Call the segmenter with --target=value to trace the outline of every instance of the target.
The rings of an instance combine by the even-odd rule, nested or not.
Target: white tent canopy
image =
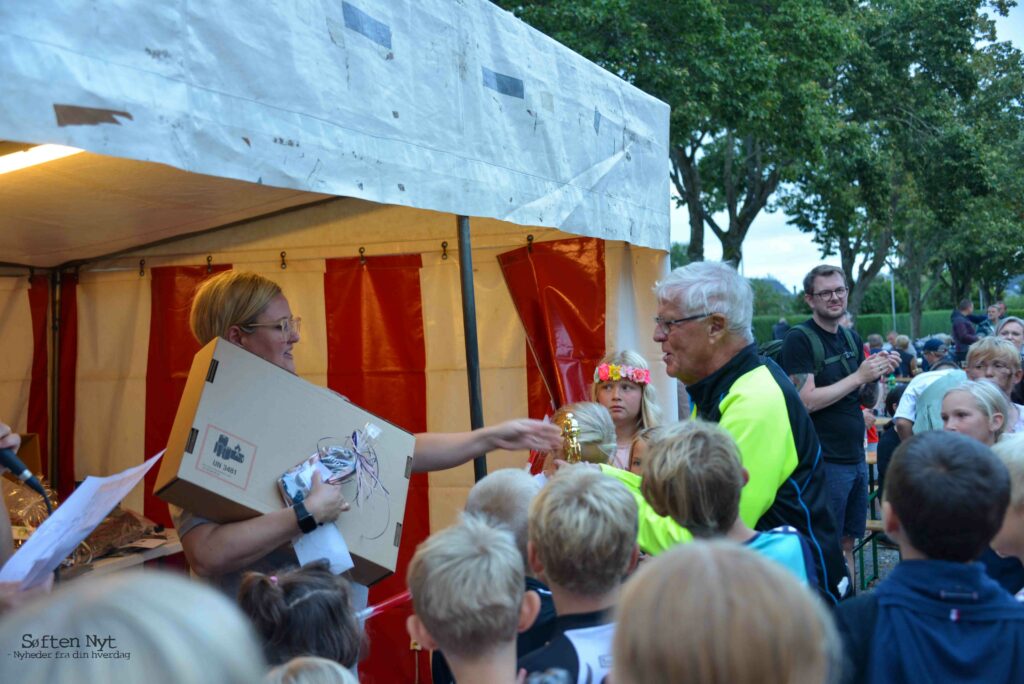
[[[482,0],[399,2],[363,0],[331,3],[107,0],[103,2],[65,1],[0,4],[0,155],[19,145],[61,143],[87,152],[0,176],[0,263],[46,268],[81,263],[74,442],[76,477],[114,472],[142,460],[150,306],[149,268],[162,265],[224,263],[262,273],[280,282],[305,324],[296,356],[301,376],[324,385],[327,366],[323,282],[325,259],[358,254],[421,253],[429,431],[469,429],[455,215],[471,216],[485,422],[526,415],[526,340],[495,256],[526,244],[527,233],[542,241],[581,235],[605,239],[606,340],[608,348],[636,348],[653,362],[661,355],[651,340],[652,286],[666,269],[669,242],[668,107]],[[27,278],[0,278],[0,419],[23,431],[33,354]],[[473,473],[466,467],[430,475],[431,526],[450,522]],[[652,375],[668,416],[675,414],[675,385],[655,362]],[[491,465],[522,465],[525,454],[505,454]],[[134,492],[128,505],[138,508],[142,493]]]
[[[46,267],[116,252],[132,246],[192,233],[332,195],[542,227],[664,250],[668,249],[668,107],[591,63],[484,0],[399,2],[357,0],[325,4],[272,1],[255,6],[235,0],[173,1],[111,0],[101,3],[68,0],[48,3],[0,4],[0,140],[68,145],[95,153],[64,159],[0,180],[0,227],[6,243],[2,262]]]

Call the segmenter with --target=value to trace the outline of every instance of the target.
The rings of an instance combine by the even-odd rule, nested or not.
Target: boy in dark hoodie
[[[903,560],[875,590],[838,606],[836,616],[845,647],[844,682],[884,682],[899,683],[960,681],[997,682],[1024,681],[1024,607],[986,575],[983,565],[973,562],[988,545],[1001,526],[1010,495],[1008,471],[990,449],[975,440],[950,432],[927,432],[911,438],[895,451],[886,478],[882,510],[886,533],[899,544]]]

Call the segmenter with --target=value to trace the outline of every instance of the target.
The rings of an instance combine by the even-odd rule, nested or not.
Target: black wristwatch
[[[305,535],[317,529],[318,524],[314,517],[306,508],[302,501],[298,501],[293,504],[293,509],[297,518],[299,528]]]

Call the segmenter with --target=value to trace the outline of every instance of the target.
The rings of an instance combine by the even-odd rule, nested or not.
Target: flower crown
[[[594,382],[628,380],[636,383],[645,385],[650,383],[650,371],[647,369],[643,369],[630,366],[604,363],[598,366],[595,371],[594,378]]]

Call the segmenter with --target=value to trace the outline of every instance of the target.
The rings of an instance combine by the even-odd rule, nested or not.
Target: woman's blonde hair
[[[968,369],[975,363],[990,361],[999,361],[1005,364],[1014,372],[1021,370],[1021,358],[1020,353],[1014,345],[1004,338],[993,336],[987,336],[974,343],[969,347],[965,362]]]
[[[810,591],[780,566],[737,544],[723,541],[696,541],[673,549],[645,563],[626,584],[618,602],[611,677],[618,684],[647,684],[651,682],[703,682],[709,684],[761,684],[768,681],[790,684],[818,684],[835,680],[839,670],[838,639],[830,617]],[[737,647],[736,635],[743,635],[743,644]],[[681,630],[682,625],[700,626]]]
[[[138,571],[76,580],[6,616],[0,624],[0,642],[8,650],[22,647],[26,633],[37,636],[52,635],[73,639],[66,648],[43,641],[31,650],[49,654],[49,658],[17,660],[5,653],[4,680],[23,684],[145,681],[149,684],[249,684],[260,681],[267,669],[254,631],[243,613],[225,596],[206,584],[161,571]],[[120,657],[72,659],[73,652],[101,650]],[[102,650],[90,637],[106,640]],[[67,657],[55,658],[54,651],[62,652]]]
[[[698,420],[690,420],[660,429],[656,439],[652,441],[643,464],[642,493],[657,514],[670,517],[698,538],[711,538],[725,535],[738,518],[740,495],[744,485],[743,470],[738,449],[732,437],[716,424]]]
[[[264,276],[251,272],[229,270],[217,274],[204,281],[196,290],[190,314],[190,327],[199,344],[204,345],[217,337],[226,335],[232,325],[244,326],[254,322],[271,300],[283,292],[278,285]]]
[[[358,684],[358,679],[351,671],[334,661],[326,658],[311,656],[300,656],[272,669],[263,680],[263,684]]]
[[[1007,430],[1010,413],[1010,405],[1004,394],[994,383],[984,380],[974,381],[968,380],[948,390],[943,397],[943,399],[955,392],[963,392],[971,395],[980,411],[991,421],[995,414],[1000,414],[1004,420],[994,433],[994,438],[997,442],[1001,435]]]
[[[551,419],[555,424],[561,426],[566,414],[571,412],[578,423],[579,430],[578,441],[585,451],[590,444],[605,456],[602,462],[607,463],[614,454],[617,446],[615,428],[610,414],[606,407],[596,402],[577,402],[560,407]],[[584,453],[584,460],[593,461],[593,457],[588,459]]]
[[[652,428],[662,424],[662,411],[657,399],[657,394],[653,384],[648,382],[642,385],[641,411],[638,420],[638,429]],[[645,370],[650,370],[646,360],[638,353],[632,350],[613,351],[605,355],[597,365],[608,364],[624,365]],[[591,400],[596,403],[598,388],[604,381],[596,380],[591,386]]]

